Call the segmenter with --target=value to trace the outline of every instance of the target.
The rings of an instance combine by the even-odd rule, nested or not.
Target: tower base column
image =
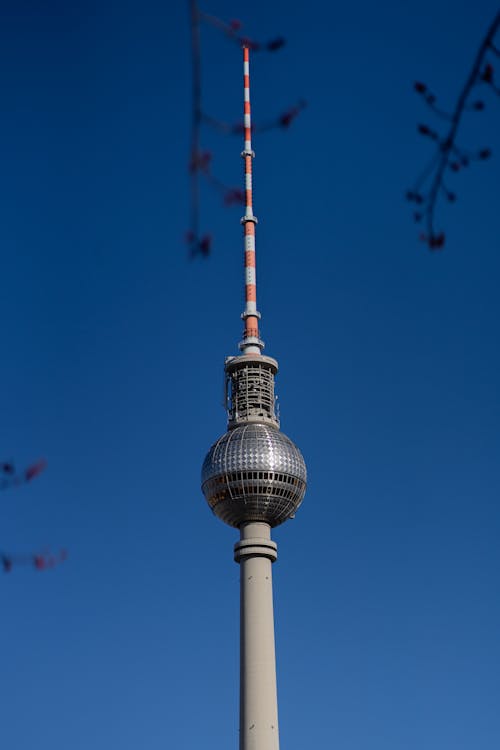
[[[272,584],[272,564],[277,558],[277,544],[271,540],[269,523],[251,522],[240,526],[241,539],[235,545],[234,551],[235,561],[240,564],[240,741],[239,750],[279,750],[275,649]]]

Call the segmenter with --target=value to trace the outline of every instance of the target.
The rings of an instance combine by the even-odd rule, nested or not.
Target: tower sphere
[[[226,433],[209,449],[202,468],[202,491],[213,512],[224,522],[238,528],[242,523],[260,521],[275,527],[294,515],[305,494],[307,476],[305,463],[301,453],[292,441],[274,426],[261,423],[240,424]]]

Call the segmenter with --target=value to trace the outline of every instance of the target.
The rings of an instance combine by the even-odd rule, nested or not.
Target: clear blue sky
[[[353,750],[496,750],[500,745],[499,458],[500,152],[498,100],[466,120],[464,143],[497,151],[493,159],[451,179],[459,201],[439,214],[448,239],[444,253],[431,255],[419,241],[404,194],[430,154],[415,125],[429,117],[411,87],[415,78],[428,82],[447,105],[453,102],[497,3],[419,2],[299,3],[214,0],[203,8],[221,17],[245,19],[248,34],[262,39],[284,34],[289,44],[278,54],[252,58],[253,119],[268,120],[303,96],[309,106],[290,129],[254,138],[259,294],[266,353],[278,359],[282,428],[301,447],[309,467],[309,490],[296,520],[275,531],[281,557],[274,567],[281,741],[285,750],[311,747]],[[1,458],[23,464],[44,455],[48,470],[29,485],[1,495],[1,548],[18,555],[50,547],[70,550],[67,563],[44,573],[23,567],[1,576],[0,746],[12,750],[194,750],[235,750],[238,736],[238,568],[231,559],[236,533],[211,516],[199,489],[199,468],[209,446],[226,428],[221,401],[223,356],[236,353],[241,332],[242,288],[240,207],[227,208],[207,189],[203,196],[203,225],[215,237],[212,258],[188,262],[183,237],[188,225],[188,162],[190,102],[189,26],[185,2],[78,2],[3,1],[0,34],[0,243],[2,258]],[[203,32],[205,108],[229,122],[241,118],[241,54],[211,28]],[[203,143],[214,152],[214,171],[229,184],[242,184],[241,141],[206,132]]]

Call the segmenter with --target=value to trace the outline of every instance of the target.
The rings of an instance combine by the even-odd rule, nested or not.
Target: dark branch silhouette
[[[56,553],[46,550],[34,554],[22,555],[13,555],[0,550],[0,565],[5,573],[9,573],[14,566],[27,565],[33,567],[38,571],[49,569],[54,567],[67,559],[67,552],[63,549]],[[42,473],[46,467],[46,461],[41,459],[18,471],[15,465],[12,461],[5,461],[0,464],[0,490],[16,487],[31,481]]]
[[[14,463],[10,461],[6,461],[0,464],[0,490],[4,490],[8,488],[17,486],[29,482],[34,478],[43,472],[46,467],[46,462],[43,458],[29,465],[21,471],[17,470]]]
[[[450,114],[437,105],[437,99],[425,83],[415,82],[414,89],[423,99],[430,110],[442,120],[448,122],[449,126],[443,135],[437,130],[423,123],[418,125],[418,133],[432,141],[435,145],[434,155],[406,195],[407,200],[415,204],[414,218],[416,222],[423,222],[425,227],[419,238],[433,251],[443,249],[445,242],[445,235],[443,231],[437,230],[435,225],[437,205],[440,196],[452,204],[457,198],[456,193],[448,188],[445,179],[448,173],[455,173],[470,166],[472,162],[488,160],[491,155],[491,149],[485,147],[471,151],[457,144],[457,134],[465,112],[482,112],[485,108],[485,103],[482,98],[473,99],[480,88],[500,96],[500,87],[495,83],[494,68],[490,60],[494,57],[500,57],[500,49],[495,44],[495,39],[500,27],[500,10],[490,25],[480,45],[471,69],[456,102],[454,109]]]
[[[222,33],[226,38],[240,46],[247,46],[254,52],[274,52],[282,48],[286,43],[284,37],[277,37],[261,43],[242,34],[242,23],[238,20],[225,21],[200,10],[196,0],[189,0],[191,31],[192,87],[192,112],[189,168],[190,178],[190,227],[186,235],[186,241],[189,247],[190,257],[201,256],[206,257],[210,254],[212,246],[212,238],[209,233],[201,231],[200,208],[201,180],[220,193],[226,206],[244,202],[244,191],[237,187],[228,186],[212,173],[213,154],[201,146],[201,133],[204,124],[224,134],[240,135],[243,131],[243,123],[229,124],[205,113],[202,106],[202,97],[201,74],[202,69],[200,36],[202,24],[210,25]],[[277,128],[287,129],[306,105],[301,99],[299,102],[269,122],[252,127],[253,132],[262,132]]]
[[[63,549],[58,552],[54,553],[49,550],[34,554],[26,555],[11,555],[4,552],[0,551],[0,562],[5,573],[11,572],[14,566],[29,566],[39,571],[47,570],[55,567],[63,562],[67,559],[67,551]]]

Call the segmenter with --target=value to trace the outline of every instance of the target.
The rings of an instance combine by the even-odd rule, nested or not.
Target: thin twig
[[[437,150],[431,162],[417,180],[414,189],[407,194],[408,199],[424,204],[424,212],[426,232],[422,237],[432,249],[440,249],[444,244],[444,234],[435,231],[435,219],[438,196],[442,189],[449,200],[454,200],[456,196],[444,187],[444,173],[447,168],[457,171],[463,166],[467,166],[471,159],[487,159],[491,152],[487,149],[483,149],[476,154],[466,152],[456,144],[456,137],[465,111],[469,108],[468,100],[474,86],[481,82],[488,83],[496,93],[496,89],[492,79],[484,73],[481,77],[481,72],[488,51],[498,55],[500,51],[492,44],[500,26],[500,10],[491,23],[478,50],[469,74],[459,95],[453,111],[449,118],[451,123],[448,131],[444,137],[440,138],[426,126],[420,125],[419,132],[437,142]],[[414,85],[418,93],[423,94],[428,104],[438,114],[443,115],[442,111],[437,111],[434,103],[435,97],[429,94],[424,84],[418,83]],[[428,192],[425,197],[420,194],[421,187],[431,173],[433,173]],[[474,102],[470,109],[481,110],[484,106],[482,102]],[[457,156],[458,162],[450,162],[450,154]]]
[[[265,43],[261,43],[241,35],[241,23],[235,20],[228,23],[210,14],[200,11],[197,0],[189,0],[189,12],[191,36],[192,84],[192,105],[189,167],[190,177],[190,227],[186,237],[189,247],[189,253],[192,258],[197,255],[208,256],[211,250],[211,236],[201,231],[201,182],[202,178],[221,193],[225,204],[229,205],[241,202],[243,192],[238,188],[229,187],[213,175],[211,168],[211,152],[202,149],[201,143],[202,127],[205,124],[225,134],[242,133],[244,124],[232,125],[219,120],[204,113],[202,105],[201,23],[207,23],[219,30],[232,41],[241,46],[247,46],[254,50],[273,52],[281,48],[286,41],[280,36]],[[291,107],[274,120],[254,129],[262,131],[274,128],[287,128],[305,106],[305,102],[300,101],[295,106]]]

